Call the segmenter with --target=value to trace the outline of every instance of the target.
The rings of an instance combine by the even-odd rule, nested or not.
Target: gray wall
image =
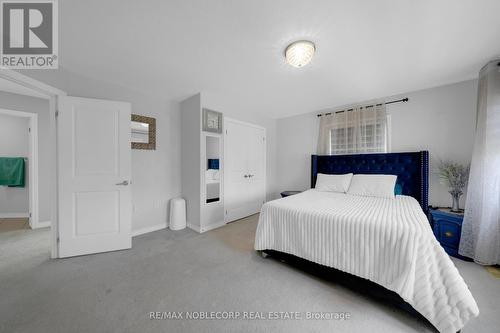
[[[26,71],[22,73],[66,91],[69,95],[93,98],[99,98],[131,102],[133,113],[155,117],[157,121],[157,149],[153,151],[132,150],[132,190],[133,212],[132,229],[137,230],[167,222],[168,202],[172,198],[181,194],[180,149],[180,113],[179,100],[170,98],[167,91],[164,96],[149,95],[113,83],[93,80],[63,69],[53,71]],[[436,205],[450,205],[450,200],[446,188],[438,183],[435,167],[438,158],[469,162],[471,157],[474,130],[477,81],[473,80],[445,86],[388,97],[387,100],[406,96],[410,97],[410,102],[390,105],[387,109],[392,119],[392,151],[405,151],[427,149],[431,154],[431,166],[430,203]],[[310,155],[316,151],[316,146],[318,126],[316,112],[278,120],[241,112],[241,107],[223,96],[223,94],[212,92],[204,92],[204,106],[223,112],[225,116],[261,125],[267,129],[267,200],[275,199],[281,190],[292,189],[305,189],[309,187]]]
[[[156,118],[156,150],[132,150],[132,230],[136,231],[167,223],[168,205],[170,198],[180,196],[180,119],[179,104],[162,99],[155,96],[151,96],[110,83],[92,81],[81,77],[70,75],[68,85],[60,88],[68,93],[68,95],[92,98],[97,98],[129,102],[132,106],[132,113]]]
[[[157,121],[157,146],[155,151],[139,150],[132,150],[132,202],[133,206],[132,225],[133,231],[156,226],[167,221],[169,200],[181,195],[180,151],[181,147],[180,134],[180,101],[185,98],[176,99],[169,97],[167,90],[163,96],[147,94],[114,83],[94,80],[61,68],[59,70],[45,71],[23,71],[24,74],[58,88],[73,96],[108,99],[128,102],[132,103],[132,113],[154,117]],[[240,112],[238,105],[228,104],[223,95],[219,95],[207,93],[206,106],[222,112],[227,116],[257,124],[267,128],[267,198],[272,199],[277,196],[276,185],[276,120],[264,117],[257,117]]]
[[[28,157],[29,153],[29,137],[28,133],[29,123],[29,119],[25,117],[20,117],[8,115],[0,113],[0,157]],[[29,195],[27,187],[29,183],[28,170],[28,164],[26,170],[26,187],[22,188],[14,187],[0,186],[0,217],[11,215],[26,216],[29,212]]]
[[[229,117],[235,119],[259,125],[266,128],[266,139],[267,143],[266,150],[266,200],[272,200],[279,197],[277,178],[277,125],[278,121],[276,119],[260,116],[254,113],[241,113],[238,104],[231,103],[228,99],[224,98],[224,94],[219,94],[212,92],[203,92],[203,106],[223,113],[225,117]],[[243,103],[243,101],[239,101],[239,103]]]
[[[132,231],[138,231],[166,224],[168,202],[172,198],[180,195],[180,119],[179,104],[161,96],[154,96],[146,94],[127,88],[115,83],[94,80],[68,71],[60,67],[60,70],[30,71],[23,71],[23,74],[65,91],[69,96],[74,96],[131,102],[132,108],[132,113],[156,118],[157,131],[156,150],[132,150]]]
[[[392,152],[429,150],[431,158],[430,165],[431,178],[430,183],[430,204],[434,205],[447,206],[451,205],[451,199],[446,187],[440,184],[436,169],[439,159],[449,159],[464,163],[469,163],[471,159],[475,124],[477,85],[477,79],[454,84],[387,97],[387,101],[405,97],[409,97],[409,102],[387,105],[387,112],[391,115],[392,129]],[[316,116],[320,111],[282,119],[277,121],[278,145],[277,155],[278,175],[278,187],[280,191],[285,190],[306,189],[310,187],[310,155],[316,152],[317,139],[319,122]],[[345,106],[341,106],[333,109],[340,109]],[[464,198],[462,198],[462,208],[464,203]]]
[[[38,114],[38,152],[39,174],[39,222],[49,222],[51,217],[50,206],[50,185],[49,181],[50,171],[50,164],[49,153],[50,147],[48,127],[49,129],[49,101],[44,99],[4,92],[0,92],[0,108],[28,112]]]
[[[182,187],[182,197],[186,200],[187,212],[187,223],[197,227],[201,227],[201,223],[200,180],[200,136],[201,94],[197,94],[181,102],[181,111],[181,161],[182,169],[181,173]]]

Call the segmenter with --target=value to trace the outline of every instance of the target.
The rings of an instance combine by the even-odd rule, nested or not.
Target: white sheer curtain
[[[322,115],[320,121],[318,144],[318,154],[324,155],[387,152],[388,146],[387,116],[386,112],[385,103],[369,107],[355,107],[349,110],[338,112],[333,112],[328,115]]]
[[[475,139],[465,209],[459,252],[463,255],[474,259],[479,264],[500,264],[500,59],[487,64],[481,71],[479,77],[477,118]]]

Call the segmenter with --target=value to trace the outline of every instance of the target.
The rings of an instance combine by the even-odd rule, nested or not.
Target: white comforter
[[[300,194],[269,202],[263,205],[256,234],[255,250],[271,249],[291,254],[314,262],[341,270],[375,282],[384,287],[397,293],[432,323],[440,332],[456,332],[462,328],[469,319],[479,314],[478,307],[465,282],[452,262],[433,235],[426,217],[418,203],[414,198],[407,196],[398,196],[394,199],[390,199],[356,196],[338,193],[309,190]]]

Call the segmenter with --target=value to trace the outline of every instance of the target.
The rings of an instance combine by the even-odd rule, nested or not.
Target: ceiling
[[[0,92],[6,92],[23,95],[26,95],[45,99],[49,99],[49,97],[48,96],[31,89],[25,87],[21,85],[5,79],[1,78],[0,79]]]
[[[210,0],[150,0],[146,1],[128,0],[66,0],[59,2],[60,19],[59,30],[60,65],[66,69],[96,79],[115,82],[133,89],[181,100],[199,91],[205,91],[225,97],[227,104],[244,112],[255,112],[275,118],[284,117],[474,78],[487,61],[500,55],[500,0],[461,1],[453,0],[304,1],[286,0]],[[317,52],[309,66],[298,69],[285,64],[283,53],[289,42],[306,38],[316,44]]]

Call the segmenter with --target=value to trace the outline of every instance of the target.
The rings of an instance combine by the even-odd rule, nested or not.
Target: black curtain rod
[[[386,105],[396,103],[403,102],[407,102],[410,100],[407,97],[402,99],[382,103]],[[359,108],[361,109],[366,108],[364,109],[370,108],[376,106],[380,106],[383,104],[377,104],[373,105],[369,105]],[[348,109],[346,110],[337,111],[334,113],[341,113],[347,111],[353,111],[353,109]],[[333,112],[328,112],[330,113],[318,114],[317,117],[321,117],[323,115],[331,115],[332,113]]]

